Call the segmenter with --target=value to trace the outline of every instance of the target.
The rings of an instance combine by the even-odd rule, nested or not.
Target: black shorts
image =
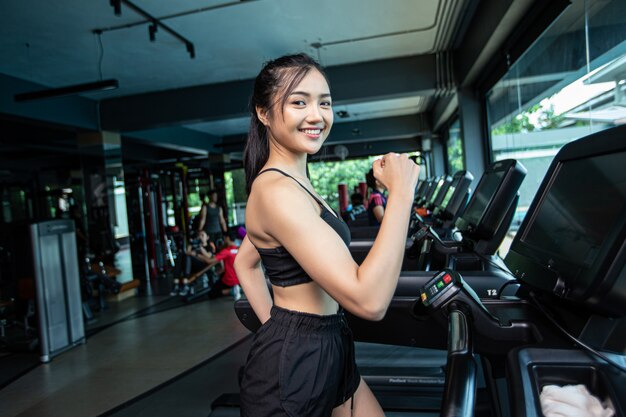
[[[353,338],[343,314],[323,316],[287,310],[273,305],[270,319],[262,325],[254,337],[241,382],[241,416],[259,417],[270,416],[309,417],[318,416],[330,416],[333,409],[351,398],[359,386],[360,376],[355,363]]]

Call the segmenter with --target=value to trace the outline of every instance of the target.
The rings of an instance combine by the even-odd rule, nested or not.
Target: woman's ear
[[[268,117],[267,110],[262,108],[256,105],[255,110],[258,118],[261,122],[261,123],[267,127],[269,123]]]

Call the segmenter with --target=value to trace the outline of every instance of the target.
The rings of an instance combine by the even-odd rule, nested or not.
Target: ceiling
[[[354,143],[401,139],[414,149],[419,147],[417,139],[430,131],[431,112],[437,100],[452,93],[455,85],[450,54],[461,39],[477,9],[478,0],[257,0],[239,1],[217,0],[135,0],[131,2],[172,29],[194,45],[195,58],[191,58],[185,44],[162,28],[158,29],[154,43],[149,40],[149,21],[122,0],[120,17],[115,15],[111,0],[24,0],[3,3],[0,19],[0,83],[6,91],[0,97],[0,112],[88,129],[116,131],[133,140],[174,145],[219,153],[240,153],[248,123],[247,104],[253,79],[266,61],[288,53],[305,52],[317,59],[328,71],[336,115],[329,143]],[[71,103],[57,99],[42,100],[38,103],[16,104],[11,101],[13,94],[46,88],[53,88],[111,78],[119,79],[119,89],[86,95]],[[507,5],[500,14],[509,12],[514,6]],[[95,110],[84,110],[93,103]]]

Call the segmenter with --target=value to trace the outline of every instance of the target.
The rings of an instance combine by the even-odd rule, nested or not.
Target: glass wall
[[[458,171],[461,171],[465,169],[465,162],[463,150],[463,142],[460,121],[457,117],[452,123],[448,129],[447,152],[448,173],[452,175]]]
[[[247,196],[245,186],[245,173],[243,168],[225,172],[225,186],[228,211],[227,221],[229,226],[241,225],[245,224],[245,211]]]
[[[626,73],[626,0],[572,0],[571,4],[540,38],[529,49],[521,58],[511,65],[506,75],[488,92],[487,99],[491,135],[490,146],[495,160],[511,158],[521,161],[529,171],[520,189],[521,196],[517,214],[512,227],[513,233],[520,224],[554,156],[564,144],[598,131],[626,122],[626,100],[624,96]]]

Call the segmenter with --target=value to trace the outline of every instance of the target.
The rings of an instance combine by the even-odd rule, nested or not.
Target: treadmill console
[[[434,310],[441,308],[453,300],[459,301],[472,309],[476,308],[480,310],[489,317],[493,318],[484,306],[472,288],[468,286],[457,271],[446,269],[438,273],[420,289],[420,301],[428,308]]]
[[[503,222],[512,205],[517,203],[517,192],[527,172],[524,166],[518,161],[509,159],[495,162],[485,171],[464,212],[457,220],[455,224],[465,237],[475,240],[490,240],[498,233]]]
[[[496,347],[495,340],[500,343],[499,348],[505,346],[513,346],[523,343],[532,343],[536,341],[539,334],[534,326],[526,320],[510,320],[506,318],[501,319],[490,312],[479,298],[475,292],[464,280],[459,272],[449,269],[444,269],[436,274],[424,285],[420,289],[420,298],[414,303],[413,310],[416,314],[426,309],[434,320],[443,324],[448,322],[451,312],[456,311],[462,312],[470,322],[475,335],[476,345],[479,351],[490,351]]]
[[[626,316],[626,169],[626,125],[597,133],[565,145],[555,157],[513,242],[505,262],[521,281],[536,288],[584,305],[596,313],[613,317]]]

